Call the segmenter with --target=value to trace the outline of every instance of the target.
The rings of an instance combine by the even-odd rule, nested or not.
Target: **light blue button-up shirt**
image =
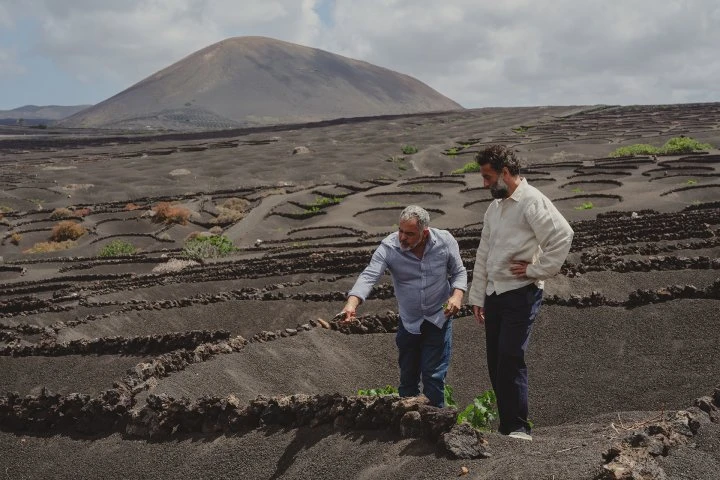
[[[451,296],[453,289],[467,290],[467,273],[460,256],[458,243],[448,231],[431,228],[422,260],[410,251],[402,251],[397,232],[391,234],[384,239],[375,251],[369,264],[360,275],[353,287],[348,294],[355,296],[365,301],[373,286],[379,281],[386,269],[390,271],[398,304],[400,317],[406,330],[413,334],[420,334],[420,327],[425,319],[442,329],[446,319],[442,306]]]

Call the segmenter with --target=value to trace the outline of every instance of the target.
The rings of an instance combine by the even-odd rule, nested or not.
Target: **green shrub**
[[[309,214],[319,213],[321,209],[330,206],[338,204],[342,201],[342,197],[332,197],[316,196],[314,203],[310,204],[305,208],[304,213]]]
[[[130,255],[135,254],[137,250],[135,246],[128,242],[121,240],[114,240],[99,250],[98,255],[100,257],[109,257]]]
[[[445,406],[448,407],[457,407],[457,404],[453,397],[454,391],[452,387],[446,384],[444,388],[444,398]]]
[[[709,144],[703,144],[689,137],[683,137],[674,137],[667,141],[661,150],[663,154],[678,154],[691,153],[697,151],[705,151],[714,148]]]
[[[404,162],[406,160],[404,156],[391,156],[386,159],[387,162],[391,162],[395,164],[398,168],[400,170],[407,170],[407,166]]]
[[[362,396],[374,396],[393,395],[398,395],[398,391],[394,386],[388,385],[384,388],[362,389],[357,390],[357,395]]]
[[[458,147],[451,147],[444,152],[445,155],[450,156],[454,156],[462,149],[458,149]]]
[[[610,153],[609,157],[630,157],[638,155],[655,155],[660,153],[660,150],[658,148],[648,144],[636,144],[629,146],[621,147]]]
[[[709,144],[703,144],[690,137],[681,136],[669,139],[662,147],[658,148],[648,144],[637,144],[619,148],[609,155],[611,157],[623,157],[641,155],[674,155],[690,153],[697,151],[705,151],[714,148]]]
[[[342,201],[342,197],[316,197],[315,204],[315,205],[322,206],[328,206],[338,204]]]
[[[183,257],[197,260],[199,259],[216,258],[226,256],[238,250],[229,238],[223,235],[212,235],[210,236],[199,236],[189,239],[185,244],[183,250]]]
[[[468,405],[463,411],[458,414],[457,422],[459,424],[466,422],[478,430],[489,430],[491,422],[497,418],[496,396],[493,390],[488,390],[474,399],[472,404]]]
[[[390,385],[385,386],[387,387],[382,388],[364,389],[360,389],[357,391],[357,395],[364,396],[371,396],[394,395],[398,395],[398,390],[394,387]],[[444,390],[444,397],[445,405],[448,406],[456,407],[457,404],[453,397],[454,392],[452,387],[448,385],[445,385]]]
[[[594,208],[594,206],[592,202],[583,202],[581,206],[575,207],[576,210],[588,210]]]
[[[406,155],[409,155],[417,153],[419,151],[417,147],[410,145],[404,145],[402,148],[402,153]]]
[[[479,172],[481,168],[479,164],[478,163],[473,161],[474,162],[469,162],[465,164],[462,168],[455,170],[452,171],[453,174],[459,174]]]

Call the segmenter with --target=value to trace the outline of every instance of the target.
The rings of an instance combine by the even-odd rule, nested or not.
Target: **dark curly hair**
[[[490,164],[491,168],[497,172],[500,173],[504,167],[508,168],[510,175],[515,176],[519,174],[520,170],[520,162],[511,148],[501,145],[492,145],[477,153],[474,160],[481,166],[486,164]]]

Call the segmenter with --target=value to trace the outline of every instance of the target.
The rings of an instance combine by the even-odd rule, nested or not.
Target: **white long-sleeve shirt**
[[[494,293],[500,294],[533,283],[543,288],[544,280],[558,274],[569,252],[574,232],[566,220],[548,198],[522,178],[521,182],[510,197],[493,201],[485,212],[483,228],[474,266],[472,283],[469,291],[468,304],[484,307],[486,295]],[[526,278],[515,277],[510,270],[511,261],[523,261],[531,263],[527,266]]]

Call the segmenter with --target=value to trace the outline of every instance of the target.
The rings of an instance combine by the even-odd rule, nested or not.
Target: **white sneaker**
[[[529,434],[523,431],[516,431],[509,433],[508,436],[513,438],[525,440],[530,441],[532,441],[532,436]]]

